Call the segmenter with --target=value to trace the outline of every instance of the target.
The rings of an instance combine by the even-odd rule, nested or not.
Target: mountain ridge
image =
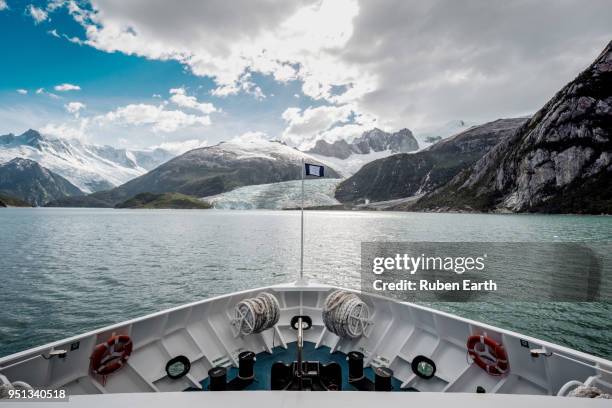
[[[28,159],[16,158],[7,163],[0,164],[0,192],[25,201],[35,206],[41,206],[51,201],[71,196],[83,195],[82,191],[61,176],[41,166],[36,162]]]
[[[49,205],[56,206],[113,206],[139,193],[178,193],[198,197],[211,196],[226,192],[238,187],[257,184],[262,184],[301,179],[301,160],[326,165],[326,177],[333,178],[339,177],[338,173],[331,167],[309,155],[279,142],[260,139],[252,140],[234,140],[192,150],[172,159],[147,173],[111,190],[94,193],[89,196],[59,200]]]
[[[477,126],[473,126],[459,134],[443,139],[423,150],[413,153],[396,154],[367,163],[354,175],[340,183],[334,195],[342,203],[356,203],[368,201],[385,201],[414,196],[429,192],[449,181],[457,174],[480,158],[501,140],[508,137],[528,119],[524,118],[511,118],[509,119],[500,119]]]
[[[10,134],[0,135],[0,163],[6,163],[16,157],[33,160],[37,162],[42,166],[65,178],[86,193],[104,190],[114,187],[145,173],[149,170],[170,159],[174,155],[162,149],[142,150],[119,149],[109,146],[103,146],[91,144],[85,144],[76,139],[68,139],[45,136],[32,128],[19,135]]]
[[[612,104],[612,40],[592,64],[559,91],[526,123],[511,137],[496,146],[482,158],[457,176],[446,185],[420,199],[416,203],[395,208],[415,210],[448,210],[514,212],[581,213],[612,213]]]
[[[304,152],[314,154],[342,159],[346,159],[355,154],[368,154],[372,152],[376,152],[389,151],[390,153],[411,152],[419,149],[419,145],[417,140],[409,129],[405,128],[393,133],[386,132],[378,128],[374,128],[366,131],[349,143],[344,139],[340,139],[332,143],[322,139],[318,140],[314,147]]]

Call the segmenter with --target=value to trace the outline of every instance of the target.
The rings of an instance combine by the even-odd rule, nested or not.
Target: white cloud
[[[73,91],[77,91],[81,90],[80,86],[68,83],[62,83],[64,84],[56,85],[53,90],[60,92]]]
[[[0,0],[0,11],[7,10],[9,9],[8,5],[5,0]]]
[[[261,100],[265,99],[266,97],[261,88],[254,83],[254,82],[250,80],[252,74],[246,73],[239,77],[236,81],[232,83],[219,86],[211,91],[212,95],[220,97],[224,97],[237,94],[242,91],[247,94],[253,95],[256,99]]]
[[[75,20],[85,27],[85,39],[71,39],[107,52],[118,52],[159,60],[176,60],[188,67],[194,74],[212,78],[216,85],[211,94],[218,97],[247,93],[263,100],[266,94],[255,78],[264,74],[281,83],[298,80],[304,95],[338,107],[350,105],[354,115],[364,118],[360,124],[347,121],[323,130],[327,122],[321,118],[320,125],[304,111],[295,121],[289,121],[284,134],[288,139],[328,137],[352,133],[355,125],[365,126],[376,118],[378,126],[386,128],[419,127],[460,119],[477,122],[533,112],[592,61],[610,39],[612,11],[608,0],[591,0],[586,8],[580,0],[567,1],[507,2],[428,0],[383,0],[376,2],[360,0],[287,0],[280,2],[254,2],[250,0],[183,0],[179,6],[169,1],[132,0],[92,0],[92,8],[81,8],[78,2],[57,0],[54,7],[66,7]]]
[[[29,92],[25,89],[18,89],[16,90],[17,92],[18,93],[22,95],[25,95]]]
[[[200,116],[189,114],[179,110],[167,110],[163,104],[158,106],[146,104],[130,104],[116,109],[104,115],[97,117],[98,122],[104,124],[113,124],[137,126],[148,125],[155,132],[172,132],[186,127],[197,126],[208,126],[211,122],[209,116],[203,115]]]
[[[61,38],[61,37],[58,33],[56,29],[51,29],[53,30],[49,30],[47,33],[57,38]]]
[[[332,142],[343,138],[349,142],[364,132],[378,126],[377,118],[367,114],[359,113],[355,105],[348,104],[339,106],[331,105],[320,106],[315,108],[310,107],[303,110],[299,108],[289,108],[281,115],[287,125],[282,134],[281,139],[288,144],[304,150],[314,146],[317,140],[323,139]]]
[[[187,96],[185,88],[176,88],[170,89],[169,93],[171,94],[170,100],[175,104],[180,107],[188,108],[200,111],[204,114],[209,114],[216,111],[216,109],[212,103],[203,103],[198,101],[196,97],[192,96]]]
[[[327,131],[340,124],[348,123],[354,113],[353,109],[350,105],[336,106],[327,105],[314,108],[310,107],[304,110],[295,107],[286,109],[282,115],[282,119],[288,124],[280,139],[293,146],[300,146],[304,143],[311,142],[321,137]]]
[[[60,97],[54,93],[48,92],[43,88],[38,88],[35,92],[36,94],[41,95],[46,95],[54,99],[59,99]]]
[[[192,139],[182,141],[164,142],[151,148],[160,148],[168,151],[176,155],[179,155],[194,149],[208,146],[208,142],[206,140]]]
[[[48,12],[43,9],[37,7],[31,4],[26,8],[27,13],[32,17],[36,25],[48,19]]]
[[[56,124],[57,123],[48,123],[39,130],[42,134],[60,138],[75,139],[85,140],[87,137],[86,131],[89,124],[89,119],[84,118],[77,121],[68,122]]]
[[[270,140],[265,132],[257,131],[248,131],[239,135],[234,137],[230,141],[234,142],[245,143],[251,143],[266,142]]]
[[[213,77],[218,86],[212,93],[217,96],[226,96],[245,91],[262,100],[266,93],[250,79],[251,72],[270,75],[277,81],[306,80],[312,85],[306,89],[320,89],[319,96],[331,96],[327,90],[334,85],[348,85],[357,79],[358,70],[341,61],[336,54],[352,36],[352,21],[360,9],[356,0],[291,0],[256,4],[249,0],[228,3],[220,0],[205,2],[188,0],[179,7],[167,2],[152,3],[145,0],[118,2],[111,0],[94,0],[94,11],[89,12],[73,4],[71,13],[86,29],[86,44],[110,52],[118,51],[154,59],[174,59],[188,65],[196,75]]]
[[[86,108],[86,105],[80,102],[69,102],[68,104],[64,105],[66,110],[70,113],[74,115],[78,118],[80,114],[80,111]]]

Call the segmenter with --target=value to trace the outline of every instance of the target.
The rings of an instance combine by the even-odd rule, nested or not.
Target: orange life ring
[[[501,376],[508,372],[509,366],[507,353],[503,345],[483,335],[473,335],[468,338],[467,345],[468,353],[476,364],[492,376]],[[477,347],[481,347],[480,351]]]
[[[120,369],[127,361],[132,352],[133,344],[129,336],[125,335],[116,335],[111,337],[105,342],[97,345],[94,349],[90,358],[90,366],[92,373],[103,376],[106,376]]]

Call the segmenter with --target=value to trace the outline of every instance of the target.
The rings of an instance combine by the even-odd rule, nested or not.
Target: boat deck
[[[248,386],[245,390],[249,391],[262,390],[270,390],[270,374],[273,363],[280,361],[284,363],[290,363],[294,361],[296,356],[296,342],[287,344],[287,349],[280,347],[275,347],[272,354],[266,352],[262,352],[256,355],[256,362],[254,368],[255,376],[256,380]],[[325,345],[315,350],[315,344],[311,342],[304,342],[304,346],[303,357],[305,361],[318,361],[325,363],[334,362],[340,364],[342,368],[342,390],[349,391],[357,390],[348,381],[348,365],[345,353],[337,351],[331,354],[331,349]],[[412,388],[401,388],[402,382],[396,378],[392,378],[393,391],[418,391]],[[209,387],[209,377],[201,381],[202,390],[195,388],[190,388],[185,391],[206,391]],[[228,369],[227,380],[229,381],[235,378],[238,374],[238,368],[232,367]],[[364,368],[364,375],[373,381],[374,379],[374,373],[371,367]]]
[[[183,406],[217,404],[227,408],[240,405],[295,406],[306,406],[350,403],[351,408],[382,403],[391,406],[417,404],[427,406],[454,405],[511,407],[519,404],[562,407],[609,404],[609,399],[600,401],[554,397],[569,384],[590,382],[608,393],[612,392],[612,362],[544,341],[414,304],[394,302],[382,297],[358,293],[371,312],[367,333],[357,338],[339,337],[328,329],[323,320],[323,310],[326,299],[335,288],[327,285],[295,283],[253,289],[203,300],[127,321],[1,358],[0,373],[9,381],[24,381],[36,389],[65,390],[76,405],[105,406]],[[304,332],[304,360],[339,363],[342,370],[341,392],[269,392],[271,368],[275,362],[291,363],[296,359],[296,331],[290,322],[297,315],[310,316],[313,325]],[[250,335],[237,335],[232,322],[236,304],[263,291],[275,295],[280,306],[279,319],[272,329]],[[96,347],[116,335],[129,336],[133,344],[132,355],[121,369],[103,378],[91,374],[91,356]],[[351,351],[364,353],[364,371],[369,380],[373,379],[372,367],[386,367],[393,371],[392,390],[417,392],[356,392],[348,382],[348,365],[345,354]],[[504,346],[508,356],[510,370],[506,375],[493,376],[468,359],[466,341],[475,335],[484,336]],[[227,369],[229,382],[236,377],[239,354],[247,350],[256,353],[255,380],[245,391],[208,392],[208,373],[211,368],[221,366]],[[413,371],[412,364],[421,355],[431,360],[437,367],[432,377],[426,380]],[[166,365],[179,356],[188,359],[190,370],[181,377],[170,377]],[[485,390],[486,394],[475,394],[479,386]],[[64,357],[50,357],[60,351]]]

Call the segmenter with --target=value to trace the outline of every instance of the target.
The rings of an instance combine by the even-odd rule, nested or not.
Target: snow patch
[[[350,177],[363,167],[366,164],[372,161],[387,157],[399,153],[394,153],[389,150],[377,152],[371,152],[367,154],[353,154],[347,158],[343,159],[315,154],[310,155],[323,164],[327,164],[333,168],[344,177]]]
[[[73,139],[62,139],[39,137],[33,141],[23,139],[19,136],[14,138],[11,142],[0,146],[0,163],[7,162],[17,157],[33,160],[42,166],[65,178],[85,193],[90,193],[120,185],[147,172],[145,168],[138,163],[132,151],[117,149],[106,146],[87,145]],[[166,161],[172,157],[169,153]],[[151,158],[156,157],[152,153]],[[159,164],[166,160],[160,160]]]

